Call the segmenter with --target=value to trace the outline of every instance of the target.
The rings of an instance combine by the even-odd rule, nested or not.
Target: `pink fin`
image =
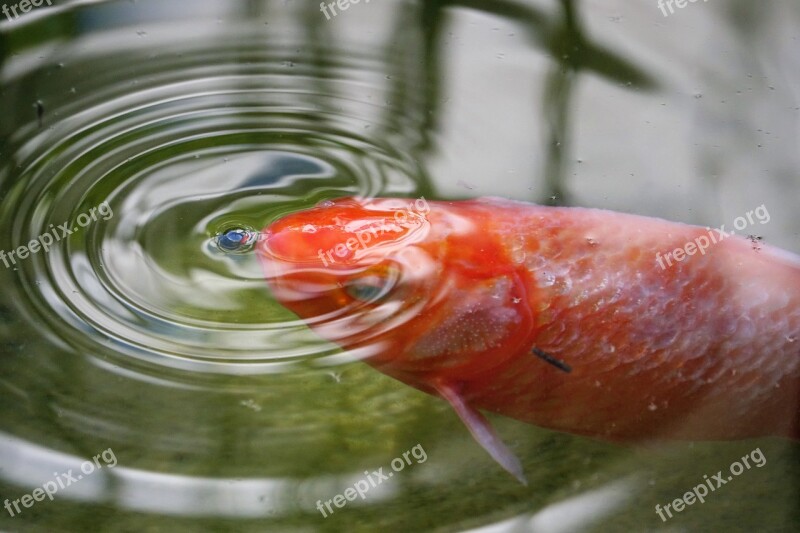
[[[524,485],[528,484],[523,472],[521,464],[517,457],[508,448],[498,436],[488,420],[477,410],[466,404],[458,393],[452,386],[442,383],[434,383],[433,385],[441,396],[448,401],[475,439],[491,456],[495,461]]]

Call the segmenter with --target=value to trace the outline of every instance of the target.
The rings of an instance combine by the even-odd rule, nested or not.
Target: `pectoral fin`
[[[433,383],[434,387],[443,398],[448,401],[478,443],[507,471],[520,481],[523,485],[527,486],[527,480],[524,475],[520,461],[502,441],[498,436],[488,420],[477,410],[466,404],[455,387],[449,384],[441,383]]]

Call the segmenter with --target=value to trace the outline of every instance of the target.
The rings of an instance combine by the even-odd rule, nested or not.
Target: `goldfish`
[[[506,416],[547,429],[620,443],[684,440],[729,440],[768,436],[800,438],[800,256],[721,230],[599,209],[543,206],[498,198],[445,201],[344,197],[281,217],[263,229],[256,250],[272,295],[320,335],[392,378],[447,401],[480,445],[507,471],[525,484],[521,462],[498,436],[482,411]]]

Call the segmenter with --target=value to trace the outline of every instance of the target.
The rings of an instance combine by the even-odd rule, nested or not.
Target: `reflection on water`
[[[316,3],[271,1],[191,2],[142,0],[60,4],[36,9],[12,22],[0,21],[0,250],[13,251],[61,224],[72,224],[105,201],[113,213],[0,270],[0,501],[16,499],[109,447],[120,462],[12,516],[0,509],[3,530],[171,529],[256,531],[413,529],[502,531],[651,530],[663,524],[653,511],[759,445],[769,461],[667,523],[677,529],[784,529],[800,520],[797,509],[798,447],[782,441],[681,444],[637,451],[495,418],[499,431],[522,460],[531,485],[520,487],[486,457],[444,403],[391,380],[315,336],[269,294],[255,255],[219,238],[232,230],[256,231],[287,213],[344,195],[447,199],[494,195],[547,203],[604,207],[718,227],[756,205],[768,205],[772,222],[758,229],[768,242],[800,252],[798,197],[798,5],[787,0],[760,5],[743,0],[696,3],[665,18],[655,3],[482,0],[361,3],[327,21]],[[316,506],[419,442],[429,459],[325,519]]]

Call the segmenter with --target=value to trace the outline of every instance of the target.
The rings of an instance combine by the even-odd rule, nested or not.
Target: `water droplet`
[[[240,402],[240,406],[241,405],[250,409],[251,409],[256,412],[260,412],[262,410],[261,406],[256,403],[253,399],[247,399],[249,400],[244,400]]]
[[[525,261],[525,266],[530,272],[534,272],[541,269],[545,267],[546,261],[544,257],[540,255],[533,255],[527,257]]]
[[[613,353],[616,351],[616,347],[612,344],[607,342],[608,341],[604,341],[601,346],[601,350],[605,353]]]
[[[554,282],[554,289],[556,293],[561,294],[565,294],[569,292],[572,287],[572,281],[568,278],[559,278],[555,284]]]
[[[549,287],[554,285],[556,281],[556,277],[553,273],[545,271],[536,271],[535,276],[540,286],[545,287]]]

